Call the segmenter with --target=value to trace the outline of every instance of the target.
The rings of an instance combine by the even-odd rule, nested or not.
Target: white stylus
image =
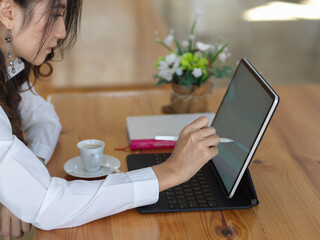
[[[230,143],[235,141],[233,139],[225,138],[220,138],[220,143]]]
[[[177,141],[178,140],[178,136],[165,136],[157,135],[159,136],[155,136],[155,140],[173,141]],[[227,138],[220,138],[220,143],[229,143],[234,142],[234,140]]]
[[[178,140],[178,136],[165,136],[157,135],[159,136],[155,136],[155,140],[159,140],[172,141],[177,141]]]

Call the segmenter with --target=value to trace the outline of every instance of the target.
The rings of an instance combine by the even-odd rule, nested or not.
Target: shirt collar
[[[8,79],[8,80],[12,78],[18,74],[23,70],[24,70],[25,66],[24,62],[20,59],[22,58],[16,58],[13,63],[13,67],[15,68],[15,72],[13,74],[12,70],[12,66],[7,67]]]

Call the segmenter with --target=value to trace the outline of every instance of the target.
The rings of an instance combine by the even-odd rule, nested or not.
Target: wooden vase
[[[191,113],[204,112],[208,112],[208,97],[210,89],[210,82],[207,82],[199,87],[195,86],[188,88],[176,84],[172,84],[173,94],[172,92],[170,104],[162,107],[162,111],[165,113]]]

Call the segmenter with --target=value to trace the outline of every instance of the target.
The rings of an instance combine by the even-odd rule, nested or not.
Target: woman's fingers
[[[184,128],[181,132],[182,135],[186,135],[197,130],[208,127],[209,121],[208,117],[202,116],[195,120],[190,124]]]
[[[10,227],[11,221],[10,217],[8,213],[8,211],[3,205],[2,208],[2,212],[1,229],[1,233],[4,240],[11,240],[10,233]]]
[[[211,136],[215,135],[216,133],[216,132],[215,128],[211,127],[206,127],[204,128],[197,130],[199,131],[194,132],[198,137],[197,141],[198,140],[200,141]]]
[[[1,229],[1,236],[2,236],[4,240],[11,240],[11,235],[10,231],[11,229],[12,233],[13,236],[18,238],[22,236],[24,232],[28,232],[30,229],[31,224],[25,223],[23,222],[10,212],[7,208],[3,206],[1,216],[2,214]]]
[[[22,225],[21,223],[22,227],[22,231],[25,233],[30,231],[31,229],[31,224],[30,223],[26,223],[22,221],[21,220]]]
[[[220,142],[220,137],[217,135],[211,135],[207,137],[202,140],[202,142],[203,146],[207,148],[216,147]]]
[[[11,215],[11,225],[12,233],[14,237],[18,237],[17,238],[22,236],[21,223],[20,219],[19,219],[13,215]]]

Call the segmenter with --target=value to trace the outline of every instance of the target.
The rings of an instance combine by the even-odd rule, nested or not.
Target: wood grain
[[[229,240],[238,239],[265,239],[264,233],[261,227],[257,221],[254,211],[250,210],[242,210],[234,211],[228,210],[224,211],[218,210],[220,211],[212,211],[190,212],[183,213],[189,233],[190,239],[199,240],[198,236],[202,236],[201,240],[202,239],[215,239],[220,240],[231,239]]]
[[[103,219],[97,220],[82,226],[73,228],[65,229],[61,229],[49,231],[45,231],[39,230],[35,231],[34,239],[51,240],[86,240],[90,239],[99,240],[105,240],[112,239],[110,217],[108,217]]]
[[[260,204],[252,209],[240,210],[193,212],[162,214],[140,214],[134,209],[109,217],[101,219],[77,228],[49,231],[36,231],[35,239],[214,239],[318,239],[320,234],[319,174],[320,146],[319,142],[320,98],[320,85],[312,86],[286,86],[275,88],[281,98],[279,107],[253,159],[250,168]],[[106,92],[83,94],[55,94],[50,97],[61,119],[63,130],[53,160],[48,166],[51,175],[73,180],[63,172],[63,164],[69,159],[77,155],[76,143],[80,140],[87,138],[97,138],[106,141],[106,154],[114,155],[122,162],[120,170],[127,171],[125,160],[130,151],[116,151],[115,148],[127,146],[128,142],[126,130],[126,116],[140,115],[161,114],[161,107],[169,102],[170,90],[149,90],[142,91]],[[226,89],[216,89],[210,97],[210,111],[216,111]],[[148,151],[136,151],[144,153]]]

